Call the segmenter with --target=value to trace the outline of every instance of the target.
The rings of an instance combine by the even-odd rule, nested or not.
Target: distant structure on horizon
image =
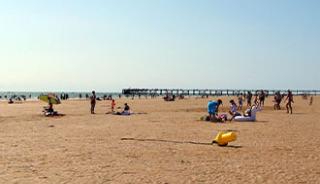
[[[122,90],[122,94],[126,96],[133,96],[137,95],[150,96],[160,96],[169,94],[174,95],[196,96],[233,96],[244,95],[248,93],[249,91],[253,94],[257,93],[262,90],[252,89],[199,89],[160,89],[154,88],[156,89],[138,88],[128,88]],[[291,90],[294,95],[320,95],[320,90]],[[283,93],[287,93],[288,90],[267,90],[263,89],[267,96],[269,95],[273,95],[277,92]]]

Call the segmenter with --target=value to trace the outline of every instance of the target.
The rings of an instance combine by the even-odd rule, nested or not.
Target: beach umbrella
[[[50,93],[51,94],[44,95],[40,95],[39,98],[40,100],[45,102],[49,103],[49,102],[53,104],[59,104],[61,103],[59,98],[54,94]]]

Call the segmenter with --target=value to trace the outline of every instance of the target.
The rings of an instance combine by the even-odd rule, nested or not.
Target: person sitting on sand
[[[234,100],[230,100],[230,108],[229,112],[232,117],[231,117],[230,121],[231,121],[237,116],[241,116],[241,115],[238,111],[237,113],[237,109],[238,109],[236,104]]]
[[[13,104],[14,102],[11,97],[8,102],[8,104]]]
[[[222,103],[222,101],[223,100],[219,99],[216,101],[209,101],[207,107],[208,109],[209,119],[212,120],[216,119],[216,116],[218,112],[219,107]]]
[[[126,103],[123,105],[125,105],[123,111],[121,112],[112,113],[115,115],[127,115],[125,116],[130,115],[132,114],[130,110],[130,106]]]
[[[125,105],[123,112],[122,110],[122,115],[130,115],[130,108],[128,104],[127,103],[123,104]]]
[[[53,104],[50,99],[49,97],[49,100],[48,105],[46,108],[45,106],[43,112],[45,116],[54,116],[58,115],[58,113],[56,110],[55,112],[53,108]]]
[[[47,112],[54,112],[53,105],[51,102],[49,102],[48,108],[47,108]],[[50,101],[50,100],[49,100]]]

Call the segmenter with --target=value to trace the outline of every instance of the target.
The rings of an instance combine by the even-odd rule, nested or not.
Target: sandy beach
[[[41,112],[44,102],[27,102],[9,105],[5,102],[0,102],[0,183],[77,183],[157,183],[161,184],[196,183],[320,183],[320,110],[319,97],[315,97],[313,106],[309,106],[307,101],[295,96],[294,114],[289,115],[283,110],[273,111],[272,97],[268,97],[263,111],[257,114],[258,122],[216,124],[200,121],[200,117],[206,114],[206,107],[208,99],[201,99],[189,98],[172,102],[166,102],[161,99],[121,99],[116,101],[117,106],[122,106],[127,101],[133,111],[141,114],[129,116],[117,116],[105,113],[110,110],[111,101],[98,101],[95,115],[91,115],[89,111],[89,101],[63,101],[61,105],[54,106],[58,110],[67,116],[54,118],[42,117]],[[227,147],[220,147],[216,145],[209,145],[219,130],[233,130],[237,132],[239,138]],[[222,110],[226,110],[229,106],[228,100],[233,97],[223,97],[224,105]],[[131,138],[136,140],[121,140],[124,138]],[[199,144],[192,144],[187,142],[194,142]]]

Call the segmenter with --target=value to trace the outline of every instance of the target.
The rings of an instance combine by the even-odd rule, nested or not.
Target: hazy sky
[[[125,87],[192,88],[289,88],[320,89],[320,1],[314,0],[303,1],[299,0],[49,0],[0,0],[0,91],[15,90],[40,91],[44,90],[65,91],[87,91],[93,89],[100,91],[118,91]]]

